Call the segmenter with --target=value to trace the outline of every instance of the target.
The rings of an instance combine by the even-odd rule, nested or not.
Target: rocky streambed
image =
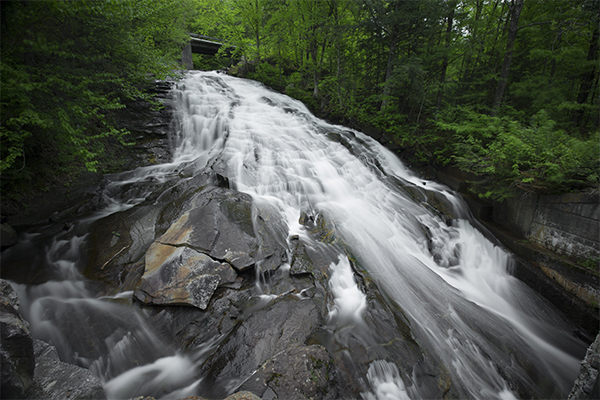
[[[476,246],[474,269],[497,262],[486,258],[488,253],[505,261],[502,250],[474,232],[454,197],[435,184],[398,171],[388,155],[358,133],[316,122],[296,104],[253,85],[250,92],[260,94],[249,103],[268,109],[256,122],[238,111],[246,106],[244,88],[209,74],[198,88],[210,100],[201,104],[192,79],[173,93],[181,108],[175,109],[168,139],[162,122],[151,122],[151,153],[179,157],[177,163],[144,155],[141,168],[99,177],[42,224],[22,228],[18,242],[2,252],[2,277],[10,280],[23,302],[17,313],[13,292],[6,286],[2,319],[4,332],[21,332],[2,338],[3,392],[33,398],[101,398],[100,390],[110,398],[151,397],[177,399],[193,396],[219,400],[228,396],[269,399],[410,398],[565,398],[577,373],[569,366],[573,379],[560,374],[564,366],[531,347],[524,336],[513,333],[534,319],[537,329],[553,332],[542,338],[571,354],[584,355],[585,344],[571,333],[577,328],[503,272],[491,277],[498,287],[491,287],[486,294],[495,299],[496,291],[513,293],[507,285],[517,286],[516,299],[527,304],[517,318],[490,311],[460,278],[470,275],[469,246]],[[302,121],[310,136],[296,132],[288,144],[277,140],[286,137],[286,126]],[[289,175],[291,165],[271,163],[271,152],[280,154],[305,175]],[[262,124],[283,101],[282,113],[294,119]],[[335,188],[356,184],[359,191],[335,191],[343,196],[323,197]],[[6,345],[15,337],[23,337],[23,350],[7,350]],[[269,178],[263,186],[250,187],[246,177]],[[193,158],[176,152],[193,144],[196,149]],[[52,379],[64,370],[83,379]],[[56,364],[54,373],[36,365],[35,376],[31,365]],[[577,365],[578,359],[560,354],[558,358]],[[337,170],[322,167],[330,156]],[[287,153],[289,143],[307,145]],[[384,273],[376,268],[384,263],[394,267]],[[416,240],[398,239],[406,230]],[[349,175],[350,181],[339,181],[336,174]],[[275,128],[272,138],[259,136]],[[42,354],[59,356],[45,362]],[[183,137],[187,129],[198,136]],[[290,215],[290,203],[299,205]],[[41,343],[52,342],[56,351]],[[306,198],[296,203],[288,197]]]
[[[302,214],[299,220],[309,239],[287,235],[287,226],[279,212],[267,204],[258,204],[249,195],[223,187],[224,177],[208,169],[205,174],[187,177],[166,183],[139,182],[120,190],[120,195],[128,196],[137,191],[155,191],[160,193],[127,210],[111,214],[92,223],[89,236],[81,252],[84,256],[84,275],[92,281],[96,297],[108,297],[121,293],[133,293],[125,301],[143,310],[165,344],[192,353],[203,351],[196,362],[198,376],[206,376],[197,389],[205,398],[224,398],[232,391],[249,391],[265,398],[296,399],[349,398],[359,396],[366,386],[363,381],[373,360],[391,354],[402,363],[402,368],[414,369],[425,398],[440,398],[452,390],[450,380],[441,367],[426,359],[411,334],[408,322],[399,308],[379,293],[364,270],[357,266],[351,254],[322,215]],[[359,326],[351,333],[354,320],[338,323],[330,315],[335,300],[330,288],[331,268],[343,263],[354,272],[368,305],[363,327]],[[77,343],[77,332],[84,329],[86,309],[73,305],[62,311],[53,309],[58,318],[56,325],[64,336],[73,338],[72,346],[81,348],[68,361],[89,367],[101,352],[99,344]],[[79,398],[99,398],[99,381],[86,370],[60,362],[60,373],[74,368],[86,373],[84,382],[72,381],[56,386],[57,392],[40,381],[24,379],[25,396],[59,398],[67,387],[80,388]],[[104,318],[89,308],[100,342],[105,341],[101,326],[114,324],[111,318]],[[30,254],[28,261],[20,259],[14,268],[35,264],[36,254]],[[108,380],[109,397],[127,397],[127,392],[113,391]],[[32,375],[33,351],[28,353],[29,364],[24,374]],[[43,342],[29,338],[29,348],[40,346]],[[344,351],[344,346],[352,346],[359,358]],[[80,314],[81,320],[71,321],[72,313]],[[19,319],[25,336],[27,322]],[[32,274],[38,276],[49,272],[40,270]],[[77,228],[67,225],[65,232]],[[149,360],[139,359],[140,366]],[[57,222],[56,230],[65,223]],[[23,356],[13,355],[13,360]]]

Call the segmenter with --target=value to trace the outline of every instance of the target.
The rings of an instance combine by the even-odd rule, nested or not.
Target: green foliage
[[[271,2],[262,15],[261,35],[263,60],[270,57],[271,65],[259,64],[249,76],[275,87],[283,79],[288,94],[304,102],[316,112],[324,112],[340,120],[374,128],[383,133],[386,141],[399,145],[411,162],[453,164],[482,176],[477,186],[482,195],[499,199],[509,196],[518,188],[532,191],[557,192],[598,187],[598,137],[597,104],[582,95],[586,78],[590,84],[589,92],[598,92],[598,78],[591,82],[584,74],[594,70],[597,61],[590,49],[593,43],[594,17],[581,3],[560,0],[554,5],[536,1],[526,3],[519,24],[512,74],[497,117],[488,116],[501,69],[507,39],[505,25],[510,16],[508,3],[470,0],[462,2],[399,2],[391,0],[364,0],[360,2]]]
[[[2,2],[1,82],[2,86],[0,135],[2,143],[0,151],[0,173],[3,179],[3,187],[15,181],[23,181],[33,177],[46,177],[83,168],[93,171],[101,168],[100,159],[108,139],[113,138],[124,144],[125,131],[114,127],[110,114],[123,106],[122,99],[149,98],[139,88],[150,80],[164,77],[177,67],[183,45],[187,37],[183,21],[188,0],[169,0],[158,2],[150,0],[86,1]]]
[[[509,23],[514,2],[471,0],[456,1],[346,0],[132,0],[118,1],[20,2],[3,25],[2,58],[2,175],[26,173],[34,153],[59,160],[67,154],[94,168],[104,140],[123,134],[110,129],[110,112],[120,106],[122,98],[141,95],[135,83],[168,73],[179,53],[187,31],[219,38],[235,46],[233,58],[244,61],[235,67],[237,74],[260,81],[306,103],[314,112],[359,126],[369,126],[383,133],[384,141],[399,145],[411,162],[446,164],[454,163],[483,177],[478,190],[496,199],[510,195],[515,188],[545,192],[598,188],[598,92],[598,16],[599,0],[529,0],[524,3],[518,24],[507,85],[495,118],[490,115],[507,51]],[[217,57],[193,55],[197,68],[218,69],[230,62],[223,49]],[[40,16],[37,29],[28,30],[26,21],[38,21],[32,16]],[[57,103],[66,105],[64,113],[57,112]]]
[[[275,66],[266,62],[257,64],[253,71],[248,74],[247,77],[261,82],[268,86],[272,87],[277,88],[281,87],[283,82],[279,69]]]
[[[582,140],[568,134],[563,130],[559,129],[543,109],[533,117],[528,126],[507,117],[492,117],[477,113],[467,108],[457,108],[443,115],[436,123],[437,128],[452,134],[455,151],[454,160],[460,168],[480,174],[483,180],[476,182],[476,186],[482,196],[500,200],[511,195],[516,188],[540,192],[560,192],[575,188],[597,188],[600,181],[598,175],[600,164],[600,135],[597,131],[589,140]]]

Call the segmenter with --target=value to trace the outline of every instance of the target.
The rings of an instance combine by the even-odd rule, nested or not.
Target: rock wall
[[[483,202],[478,199],[468,197],[469,181],[478,180],[477,176],[471,175],[453,168],[447,168],[434,173],[436,179],[453,189],[467,195],[467,201],[477,218],[488,220],[512,232],[515,236],[528,240],[555,253],[589,264],[597,269],[600,256],[600,193],[571,193],[559,195],[540,195],[523,192],[516,196],[500,202]]]
[[[506,228],[512,230],[535,243],[556,253],[582,261],[597,261],[600,257],[600,206],[598,194],[582,193],[559,195],[522,195],[493,205],[493,221]]]
[[[565,313],[589,335],[596,335],[600,326],[598,308],[600,301],[600,273],[599,269],[600,251],[600,195],[590,193],[577,193],[558,195],[539,195],[523,193],[500,202],[485,202],[469,193],[469,183],[478,177],[453,168],[426,171],[427,177],[437,180],[454,190],[462,193],[474,216],[478,219],[507,247],[515,254],[516,261],[514,274]]]

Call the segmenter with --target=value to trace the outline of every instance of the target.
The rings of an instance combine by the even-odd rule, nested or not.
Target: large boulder
[[[258,206],[249,195],[227,189],[210,186],[193,194],[186,204],[188,208],[149,248],[145,256],[145,267],[140,285],[135,292],[136,298],[146,304],[187,304],[205,310],[217,287],[232,283],[236,282],[236,271],[242,272],[258,266],[261,271],[274,271],[285,261],[287,250],[287,227],[278,211],[267,204]]]
[[[88,244],[89,251],[88,262],[84,271],[87,277],[105,282],[114,290],[121,285],[125,277],[134,271],[131,266],[144,257],[145,253],[155,239],[155,226],[157,222],[159,211],[156,207],[141,204],[128,210],[112,214],[94,223]],[[131,290],[131,288],[121,288],[121,290]]]
[[[205,310],[216,288],[221,285],[235,282],[237,274],[229,264],[216,261],[205,254],[187,247],[177,247],[154,242],[146,254],[145,270],[140,287],[135,292],[135,296],[144,303],[159,304],[173,304],[192,305]]]
[[[286,250],[286,236],[287,228],[282,228],[283,220],[276,210],[266,207],[259,208],[253,201],[250,195],[223,188],[210,187],[198,194],[191,209],[182,215],[157,241],[172,246],[187,246],[208,255],[214,259],[226,261],[238,270],[248,269],[259,263],[263,271],[276,270],[285,258]]]
[[[21,316],[18,311],[19,304],[16,294],[8,282],[0,279],[0,356],[1,390],[2,398],[21,398],[25,392],[32,384],[35,365],[33,346],[33,341],[30,335],[29,325]]]

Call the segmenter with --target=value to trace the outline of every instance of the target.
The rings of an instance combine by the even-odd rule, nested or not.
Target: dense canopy
[[[66,160],[75,156],[89,168],[98,168],[102,146],[107,136],[120,137],[124,134],[110,125],[110,111],[121,106],[124,97],[143,96],[138,85],[150,76],[160,77],[177,67],[188,32],[219,38],[228,43],[215,57],[194,55],[196,69],[232,68],[233,73],[258,80],[303,101],[319,114],[352,126],[376,128],[413,163],[452,164],[481,175],[479,194],[499,199],[512,194],[514,188],[546,192],[586,189],[598,190],[600,145],[599,20],[600,0],[315,0],[126,0],[122,1],[90,1],[2,2],[2,179],[23,179],[23,174],[33,172],[29,160],[40,157],[59,166],[70,165]]]

